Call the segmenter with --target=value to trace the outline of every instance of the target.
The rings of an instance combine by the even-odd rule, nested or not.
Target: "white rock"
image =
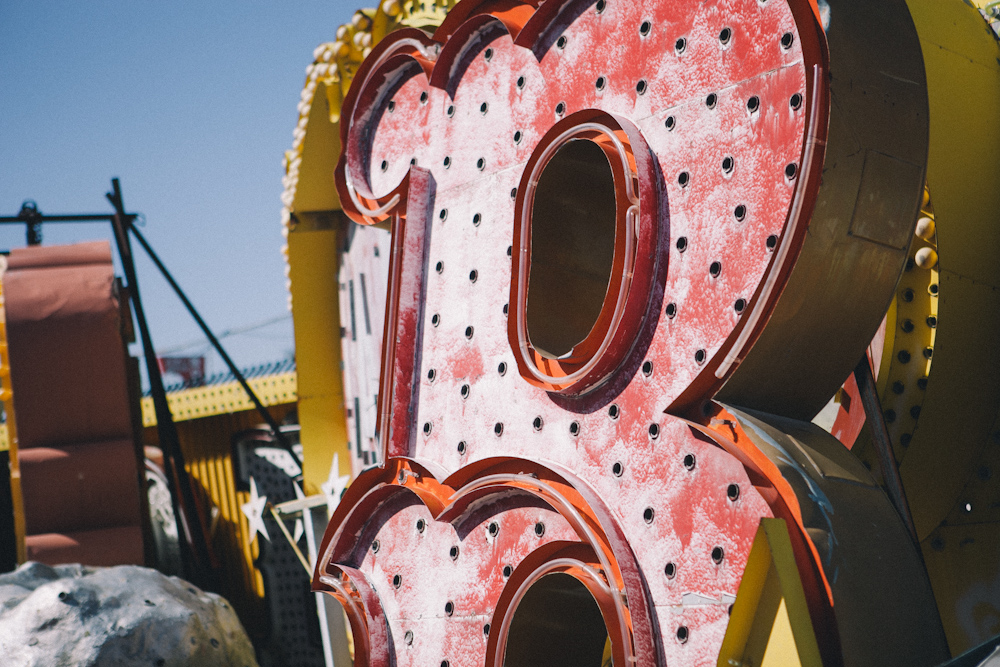
[[[257,667],[253,648],[232,607],[220,596],[200,590],[179,578],[169,577],[151,569],[135,566],[96,568],[65,564],[54,568],[30,561],[11,573],[0,575],[0,665],[16,665],[20,667],[49,667],[53,665],[72,665],[76,667],[123,667],[142,664],[152,667]]]

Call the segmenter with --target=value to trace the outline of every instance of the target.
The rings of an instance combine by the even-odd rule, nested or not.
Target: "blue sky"
[[[43,213],[110,212],[105,196],[113,176],[120,177],[126,209],[146,215],[143,233],[216,333],[288,316],[280,222],[283,152],[291,147],[297,102],[315,46],[335,39],[336,30],[361,4],[343,0],[154,2],[147,0],[92,0],[88,1],[0,0],[0,215],[16,215],[24,199],[34,199]],[[199,330],[138,245],[134,244],[142,296],[157,350],[166,350],[202,338]],[[238,365],[263,363],[285,357],[293,351],[291,316],[252,332],[227,338],[224,342]],[[45,225],[44,244],[111,238],[108,225]],[[24,226],[0,226],[0,249],[24,246]],[[209,371],[223,370],[218,358],[209,358]],[[206,344],[187,348],[188,353],[201,353]]]

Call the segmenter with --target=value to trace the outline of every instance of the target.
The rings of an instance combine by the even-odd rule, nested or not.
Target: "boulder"
[[[202,591],[177,577],[169,577],[151,569],[135,566],[95,568],[78,565],[49,566],[30,561],[11,573],[0,575],[0,664],[21,667],[121,667],[139,665],[154,667],[257,667],[254,650],[232,607],[220,596]]]

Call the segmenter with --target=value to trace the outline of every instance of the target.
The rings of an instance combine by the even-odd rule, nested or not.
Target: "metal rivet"
[[[434,327],[437,327],[440,323],[440,315],[436,314],[434,314],[431,319],[431,322]]]
[[[652,25],[650,21],[646,20],[641,23],[639,30],[640,35],[644,37],[649,35]]]
[[[380,167],[382,172],[383,172],[387,171],[389,164],[387,161],[383,160],[381,163]]]
[[[606,77],[600,75],[596,81],[595,86],[598,91],[603,91],[606,86]]]
[[[736,501],[740,496],[740,488],[738,484],[733,483],[728,485],[727,490],[727,496],[730,501]]]
[[[658,438],[660,429],[658,424],[652,423],[648,428],[649,436],[654,440]]]
[[[460,441],[457,446],[457,450],[460,455],[464,455],[467,450],[467,443],[464,441]]]
[[[711,555],[712,561],[717,564],[721,564],[724,559],[724,551],[721,546],[717,546],[712,549]]]
[[[493,58],[494,52],[492,48],[487,48],[484,53],[484,59],[488,62]]]
[[[608,416],[613,420],[617,420],[620,415],[620,410],[617,404],[612,404],[608,410]]]
[[[647,360],[643,363],[642,368],[642,373],[647,377],[652,376],[654,366],[652,361]]]
[[[644,95],[647,90],[648,86],[646,79],[642,79],[637,82],[636,87],[636,92],[640,95]]]
[[[785,32],[780,39],[781,48],[788,50],[793,45],[794,38],[791,32]]]
[[[426,526],[425,520],[421,518],[417,520],[416,525],[416,529],[418,533],[424,533]]]
[[[734,309],[737,314],[741,313],[745,310],[747,303],[745,299],[739,297],[736,301],[734,305]]]
[[[715,260],[710,266],[710,275],[713,277],[717,277],[721,274],[722,266],[721,262]]]
[[[719,40],[722,45],[728,45],[731,39],[732,35],[732,30],[728,27],[724,27],[721,31],[719,35]]]
[[[402,581],[402,576],[399,574],[394,575],[392,582],[393,586],[393,587],[397,589],[400,588]]]
[[[711,93],[705,98],[705,103],[706,107],[710,109],[714,109],[717,105],[718,99],[717,94]]]
[[[478,271],[474,269],[470,272],[469,276],[470,282],[474,283],[477,282],[478,278]]]
[[[643,512],[643,519],[645,523],[650,524],[652,523],[655,517],[655,510],[651,507],[647,507]]]
[[[488,112],[489,106],[487,102],[483,102],[480,107],[480,111],[482,115],[486,115]]]
[[[790,163],[785,166],[784,173],[787,180],[793,180],[796,178],[798,169],[797,165],[794,163]]]
[[[454,544],[449,551],[449,555],[452,560],[457,560],[460,554],[460,550],[458,546]]]
[[[466,384],[463,384],[460,390],[461,395],[463,399],[467,399],[469,397],[471,390],[470,385]]]
[[[491,522],[488,526],[488,532],[490,536],[494,537],[498,535],[499,531],[499,526],[497,522]]]
[[[429,435],[432,431],[432,426],[431,422],[424,422],[422,430],[425,435]]]
[[[682,37],[676,40],[675,45],[675,53],[678,55],[682,54],[686,48],[686,38]]]
[[[424,92],[422,92],[419,99],[421,104],[426,104],[429,98],[428,94],[425,90]]]
[[[378,540],[374,540],[371,545],[371,549],[373,553],[378,553],[378,552],[380,548],[380,543]]]
[[[624,465],[620,462],[615,462],[612,466],[612,471],[613,475],[617,477],[622,477],[624,470]]]
[[[575,421],[570,423],[569,430],[571,435],[575,437],[579,435],[580,431],[580,423]]]
[[[706,352],[703,348],[696,351],[694,356],[696,363],[700,365],[703,364],[706,358]]]
[[[673,579],[676,575],[677,570],[677,566],[672,562],[668,562],[664,568],[664,572],[665,576],[669,579]]]
[[[502,436],[504,428],[502,423],[498,422],[497,422],[494,427],[494,432],[497,437],[498,437]]]
[[[473,337],[474,333],[474,329],[472,326],[468,326],[465,330],[465,336],[466,338],[471,340]]]
[[[427,378],[429,382],[433,383],[436,377],[436,373],[435,369],[430,369],[427,374]]]
[[[542,522],[537,522],[534,527],[534,531],[536,536],[540,537],[544,535],[545,530],[545,526]]]
[[[404,643],[407,645],[412,645],[413,641],[413,632],[408,630],[404,634]]]
[[[794,93],[791,97],[789,101],[789,106],[794,110],[800,110],[802,103],[802,95],[798,93]]]
[[[677,307],[676,303],[669,303],[665,309],[665,313],[668,318],[672,319],[676,316],[677,312]]]
[[[561,49],[565,49],[568,40],[565,35],[558,37],[556,44],[557,48]]]
[[[539,416],[533,420],[533,429],[536,431],[541,431],[544,423],[542,418]]]
[[[507,365],[505,362],[501,362],[498,367],[498,371],[499,375],[503,376],[506,374],[507,370]]]
[[[475,213],[472,221],[474,226],[478,227],[480,224],[482,220],[482,218],[481,214],[477,213]]]
[[[675,127],[676,123],[676,120],[674,116],[668,116],[665,120],[665,126],[668,131],[672,131]]]
[[[566,108],[566,104],[563,102],[559,102],[555,108],[555,112],[557,116],[562,116],[565,112]]]
[[[690,471],[695,469],[696,465],[696,458],[694,454],[686,454],[683,460],[683,464],[686,469]]]
[[[687,643],[689,636],[689,629],[685,626],[681,626],[677,628],[676,633],[677,640],[681,643]]]
[[[678,184],[682,187],[687,187],[690,181],[690,174],[686,171],[684,171],[679,174],[678,179]]]

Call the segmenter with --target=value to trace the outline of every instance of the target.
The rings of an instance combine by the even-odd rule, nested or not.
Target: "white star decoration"
[[[266,540],[271,541],[264,522],[264,513],[267,502],[267,496],[258,496],[258,491],[255,480],[251,476],[250,481],[251,493],[249,502],[242,505],[242,511],[245,515],[249,523],[250,539],[252,545],[257,533],[262,534]]]
[[[326,496],[328,510],[328,514],[331,518],[340,501],[341,495],[348,485],[350,480],[350,475],[339,475],[339,455],[335,452],[327,481],[321,485],[321,489]]]

